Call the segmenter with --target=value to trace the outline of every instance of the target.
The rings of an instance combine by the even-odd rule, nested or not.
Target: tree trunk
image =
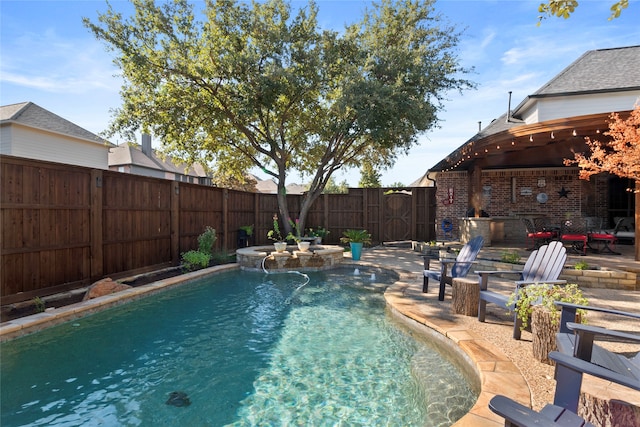
[[[532,347],[534,358],[546,364],[553,365],[553,363],[548,357],[549,352],[556,350],[556,334],[559,328],[558,324],[553,325],[551,313],[545,308],[541,306],[534,306],[531,317]]]
[[[457,314],[462,314],[466,316],[478,316],[479,294],[479,284],[476,280],[461,278],[454,278],[452,285],[452,311]]]

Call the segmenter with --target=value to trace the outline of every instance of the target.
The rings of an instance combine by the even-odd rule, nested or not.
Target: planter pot
[[[356,261],[360,260],[362,251],[363,243],[359,242],[351,242],[350,244],[352,256],[352,259]]]
[[[286,251],[287,243],[285,242],[275,242],[274,245],[276,252],[281,253],[285,251]]]
[[[322,237],[316,237],[315,242],[316,245],[321,245],[322,243]]]
[[[302,242],[298,242],[298,249],[302,252],[306,252],[309,250],[310,242],[308,241],[300,241]]]

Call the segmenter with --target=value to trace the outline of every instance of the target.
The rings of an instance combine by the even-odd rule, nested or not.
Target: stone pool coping
[[[412,291],[416,289],[416,275],[384,265],[364,261],[356,262],[346,256],[342,265],[365,266],[390,269],[399,274],[399,280],[385,290],[384,296],[393,316],[405,321],[411,328],[416,328],[420,333],[433,339],[436,346],[450,353],[466,373],[476,377],[480,389],[478,398],[471,410],[453,425],[457,427],[475,426],[480,427],[494,427],[504,425],[504,420],[488,409],[489,400],[496,394],[505,395],[530,407],[531,403],[531,395],[529,387],[518,369],[499,348],[456,322],[439,317],[437,312],[430,312],[430,308],[438,310],[423,302],[420,295],[412,295]],[[5,341],[42,330],[49,327],[86,316],[178,285],[187,283],[215,273],[239,269],[238,263],[217,266],[189,273],[86,301],[13,320],[0,324],[0,343]]]
[[[114,306],[120,305],[161,291],[175,286],[185,284],[212,274],[230,270],[239,269],[239,265],[234,263],[216,266],[157,281],[149,284],[135,287],[122,291],[85,301],[57,308],[48,309],[44,312],[0,323],[0,343],[25,335],[37,332],[52,326],[83,317]]]

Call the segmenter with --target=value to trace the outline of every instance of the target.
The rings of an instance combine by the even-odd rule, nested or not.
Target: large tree
[[[579,2],[576,0],[549,0],[539,4],[538,11],[544,15],[540,15],[540,20],[551,16],[562,17],[565,19],[569,18],[571,14],[575,12],[575,9],[579,6]],[[629,4],[629,0],[621,0],[613,3],[610,8],[611,14],[609,20],[619,17],[623,9],[627,8]]]
[[[105,13],[99,14],[97,23],[85,17],[83,23],[116,54],[114,60],[121,70],[124,82],[121,92],[123,105],[115,111],[108,133],[131,137],[140,130],[160,136],[165,151],[190,162],[209,162],[225,172],[240,175],[255,165],[277,180],[279,212],[283,219],[291,217],[286,198],[286,178],[293,170],[310,178],[310,186],[301,203],[300,228],[304,227],[307,212],[335,171],[343,167],[358,167],[363,161],[389,168],[399,154],[405,153],[416,143],[418,134],[435,127],[445,93],[452,89],[460,90],[474,86],[463,76],[469,71],[461,67],[455,52],[460,34],[445,24],[433,8],[433,0],[383,0],[364,13],[362,21],[348,26],[343,32],[321,29],[317,20],[317,6],[313,2],[294,11],[285,0],[247,3],[228,0],[206,0],[203,11],[197,11],[185,0],[174,0],[157,4],[152,0],[131,0],[136,12],[127,18],[109,5]],[[284,227],[289,231],[289,221],[283,220]]]
[[[605,172],[624,178],[628,178],[634,182],[634,187],[627,190],[635,193],[635,231],[636,235],[635,258],[640,262],[640,243],[637,238],[640,234],[640,102],[635,107],[628,118],[622,119],[618,113],[612,113],[608,131],[602,134],[609,139],[603,142],[597,140],[585,139],[589,151],[585,153],[576,153],[573,159],[565,159],[564,163],[568,165],[577,164],[580,169],[580,178],[588,180],[592,175]]]

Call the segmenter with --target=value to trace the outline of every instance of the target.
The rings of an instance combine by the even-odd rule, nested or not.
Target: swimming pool
[[[300,289],[304,279],[296,275],[226,272],[1,345],[2,425],[170,425],[246,426],[251,425],[448,425],[465,414],[477,398],[459,371],[426,343],[417,340],[385,314],[382,290],[396,278],[380,269],[355,275],[353,269],[340,269],[309,274],[311,281]],[[187,394],[190,405],[174,406],[166,403],[173,391]]]

